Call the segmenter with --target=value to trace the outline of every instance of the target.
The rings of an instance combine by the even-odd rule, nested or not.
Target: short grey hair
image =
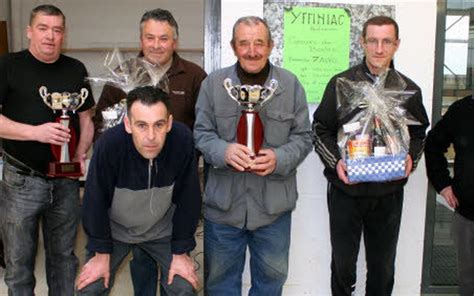
[[[144,13],[140,21],[140,35],[142,34],[143,30],[144,22],[145,22],[151,19],[152,20],[156,21],[167,22],[173,29],[173,37],[175,40],[178,39],[179,34],[178,29],[178,25],[175,19],[171,13],[170,11],[158,8],[157,9],[151,10]]]
[[[236,28],[242,23],[249,26],[255,26],[259,24],[263,24],[267,31],[268,35],[268,39],[269,43],[273,42],[268,24],[267,23],[263,18],[256,16],[246,16],[239,18],[236,22],[233,27],[231,44],[235,46],[235,36]]]

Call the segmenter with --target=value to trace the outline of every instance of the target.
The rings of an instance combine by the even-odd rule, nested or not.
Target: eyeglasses
[[[398,40],[385,39],[379,40],[375,38],[369,38],[365,40],[365,44],[369,47],[375,48],[376,47],[381,43],[383,48],[390,48],[396,45],[396,44]]]

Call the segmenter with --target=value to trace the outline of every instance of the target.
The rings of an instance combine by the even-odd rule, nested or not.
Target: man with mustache
[[[210,167],[204,194],[204,238],[205,292],[207,296],[241,295],[243,271],[247,247],[249,248],[252,283],[249,295],[281,295],[287,276],[290,239],[291,217],[298,195],[296,185],[296,169],[311,149],[310,123],[304,90],[295,75],[270,63],[269,56],[274,45],[267,23],[259,17],[249,16],[240,18],[234,25],[231,46],[238,60],[235,65],[216,71],[203,81],[196,108],[196,120],[194,135],[197,147]],[[225,78],[230,78],[234,84],[268,86],[273,78],[279,83],[270,101],[261,108],[257,107],[263,124],[264,136],[262,148],[255,156],[247,146],[237,143],[237,126],[242,110],[226,91],[224,84]]]

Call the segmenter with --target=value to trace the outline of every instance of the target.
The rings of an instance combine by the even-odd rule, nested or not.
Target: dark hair
[[[168,111],[170,110],[170,99],[167,93],[160,89],[150,86],[144,86],[142,87],[138,87],[129,92],[126,99],[127,105],[127,112],[130,112],[131,106],[137,101],[147,106],[151,106],[161,102],[165,105]]]
[[[46,5],[40,5],[35,8],[31,11],[30,16],[29,24],[32,25],[32,23],[37,14],[41,13],[42,14],[50,16],[61,16],[63,20],[63,25],[65,28],[66,22],[66,18],[62,11],[58,8],[56,6],[52,5],[44,4]]]
[[[363,38],[365,39],[367,32],[367,27],[370,25],[382,26],[383,25],[393,25],[395,29],[395,36],[398,41],[399,37],[399,29],[398,25],[396,21],[390,17],[386,16],[376,16],[369,19],[365,22],[363,26],[362,37]]]
[[[245,16],[240,18],[236,21],[236,22],[233,27],[231,44],[235,46],[235,35],[236,29],[239,24],[243,23],[249,26],[254,26],[260,23],[264,25],[267,31],[268,35],[268,39],[269,43],[273,43],[270,30],[268,25],[266,21],[263,19],[257,16]]]
[[[158,8],[157,9],[151,10],[144,13],[140,21],[140,34],[142,33],[143,29],[143,23],[151,19],[152,20],[166,22],[173,28],[174,34],[173,38],[178,40],[179,33],[178,29],[178,25],[175,19],[171,13],[170,11]]]

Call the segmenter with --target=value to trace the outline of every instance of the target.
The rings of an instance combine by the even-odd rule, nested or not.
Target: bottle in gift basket
[[[378,157],[382,156],[387,155],[387,149],[382,132],[382,130],[380,124],[380,118],[376,116],[374,116],[374,127],[372,141],[373,152],[373,156]]]
[[[371,154],[371,145],[370,136],[367,134],[361,134],[361,127],[360,122],[352,122],[354,123],[345,124],[343,127],[345,133],[349,135],[347,143],[347,154],[350,159],[353,159],[369,157]]]

